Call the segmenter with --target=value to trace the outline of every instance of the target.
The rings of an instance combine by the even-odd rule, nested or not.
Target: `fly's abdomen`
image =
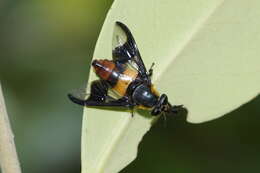
[[[112,89],[114,91],[120,96],[124,96],[126,93],[127,89],[131,83],[135,80],[138,74],[139,73],[135,70],[128,67],[121,73],[120,73],[116,84],[115,85]]]
[[[95,73],[102,79],[108,82],[110,85],[112,87],[116,85],[120,75],[120,73],[115,64],[113,61],[111,61],[104,59],[106,60],[94,60],[92,63],[93,68],[94,66],[95,72]]]
[[[95,72],[100,78],[104,80],[108,80],[115,68],[115,63],[112,61],[106,60],[107,59],[103,60],[94,60],[92,63],[93,68],[94,66]]]
[[[97,75],[102,79],[106,81],[110,84],[112,90],[119,96],[124,96],[126,93],[128,87],[136,78],[138,74],[138,72],[132,68],[131,68],[127,66],[118,68],[113,61],[111,61],[104,59],[106,60],[95,60],[92,62],[92,66],[93,66]]]

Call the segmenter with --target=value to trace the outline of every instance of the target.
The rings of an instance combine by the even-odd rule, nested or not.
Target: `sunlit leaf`
[[[198,123],[211,120],[221,116],[235,109],[258,95],[260,90],[260,48],[260,26],[259,17],[260,1],[255,0],[249,1],[200,0],[192,1],[171,0],[155,1],[157,0],[130,1],[116,0],[110,10],[103,27],[95,49],[94,58],[104,58],[111,59],[112,37],[115,21],[120,21],[126,24],[131,30],[137,43],[143,59],[148,68],[155,61],[153,81],[161,93],[166,93],[172,104],[184,104],[189,112],[187,120],[193,123]],[[133,119],[129,112],[117,110],[106,110],[86,108],[84,112],[82,135],[82,172],[118,172],[133,160],[137,154],[137,147],[143,136],[151,127],[154,118],[149,116],[149,112],[135,112]],[[96,78],[95,73],[91,72],[89,82]]]

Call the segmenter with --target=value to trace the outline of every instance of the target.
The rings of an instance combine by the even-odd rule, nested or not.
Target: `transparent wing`
[[[134,67],[136,67],[142,78],[143,79],[148,81],[150,80],[148,76],[146,68],[143,62],[137,46],[135,41],[130,31],[126,25],[120,22],[116,22],[115,29],[114,27],[113,41],[112,43],[113,49],[112,53],[113,59],[116,63],[119,63],[124,64],[128,62],[132,63]]]
[[[90,93],[87,93],[86,88],[85,88],[81,87],[83,88],[74,89],[69,92],[70,96],[71,94],[72,96],[82,100],[85,100],[89,95],[90,97]]]
[[[91,83],[91,93],[89,94],[87,94],[85,89],[78,89],[68,94],[69,99],[73,102],[80,105],[85,106],[91,106],[110,107],[132,107],[132,105],[127,97],[123,97],[119,99],[116,99],[108,95],[109,87],[105,81],[100,80],[96,80]],[[85,97],[88,96],[88,98]]]

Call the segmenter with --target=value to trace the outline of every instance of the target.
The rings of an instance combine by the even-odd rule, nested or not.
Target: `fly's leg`
[[[150,78],[152,77],[153,73],[153,68],[155,64],[154,62],[153,62],[149,70],[148,75]]]

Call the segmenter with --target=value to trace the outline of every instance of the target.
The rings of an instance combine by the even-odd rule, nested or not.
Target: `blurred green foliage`
[[[90,63],[95,44],[107,12],[112,4],[112,0],[88,1],[69,1],[47,0],[35,1],[29,0],[19,1],[15,0],[11,1],[3,0],[0,4],[0,79],[3,86],[8,111],[12,125],[23,172],[29,173],[60,172],[80,172],[80,141],[82,108],[69,102],[66,95],[71,89],[85,86],[88,76]],[[258,133],[260,126],[258,125],[260,112],[260,97],[254,100],[220,119],[202,124],[193,125],[185,122],[184,117],[168,118],[166,123],[161,119],[144,138],[144,140],[139,147],[139,155],[137,159],[121,172],[176,172],[180,173],[223,172],[260,172],[260,151],[259,147],[260,141]]]
[[[95,44],[107,12],[112,4],[112,0],[94,1],[86,1],[82,0],[74,1],[60,1],[56,0],[38,1],[24,0],[26,1],[1,1],[0,6],[0,53],[0,78],[6,99],[7,108],[10,116],[23,171],[27,173],[56,172],[80,172],[80,147],[82,108],[71,103],[67,98],[67,93],[72,89],[85,86],[87,80],[89,71],[89,66],[92,56]]]

